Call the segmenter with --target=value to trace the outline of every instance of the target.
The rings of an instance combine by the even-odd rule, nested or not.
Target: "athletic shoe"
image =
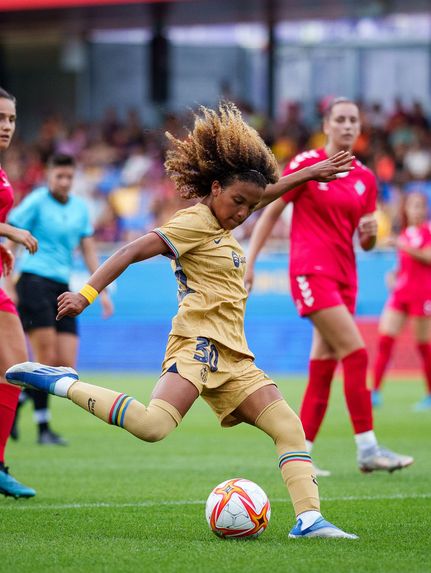
[[[315,476],[318,477],[327,477],[331,476],[331,472],[328,470],[323,469],[318,467],[314,464],[313,465],[313,471]]]
[[[64,389],[64,385],[59,385],[62,387],[56,389],[56,385],[59,380],[65,377],[69,381],[78,380],[78,374],[72,367],[53,367],[34,362],[25,362],[13,366],[6,371],[5,377],[9,383],[47,392],[48,393],[64,397],[68,393]]]
[[[53,430],[48,429],[41,432],[39,435],[37,442],[40,445],[51,445],[66,446],[68,445],[68,441],[59,435],[52,431]]]
[[[381,407],[383,405],[383,401],[382,397],[381,392],[377,390],[373,390],[371,393],[371,398],[372,406],[375,408]]]
[[[429,394],[415,405],[413,409],[417,412],[431,410],[431,394]]]
[[[358,536],[354,534],[350,534],[345,532],[326,520],[322,517],[319,517],[312,525],[307,528],[302,529],[302,521],[299,517],[296,524],[289,534],[289,538],[309,538],[313,537],[328,538],[337,538],[358,539]]]
[[[26,498],[33,497],[37,494],[35,490],[26,486],[18,481],[8,473],[8,468],[3,465],[0,469],[0,492],[6,496],[10,496],[16,498]]]
[[[372,453],[365,455],[358,455],[358,463],[360,471],[367,473],[380,470],[391,472],[408,467],[414,462],[414,458],[410,456],[401,455],[379,446],[376,447]]]

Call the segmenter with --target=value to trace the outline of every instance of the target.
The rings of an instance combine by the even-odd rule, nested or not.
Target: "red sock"
[[[13,423],[21,389],[15,386],[9,385],[11,384],[0,383],[0,462],[4,462],[4,453],[7,441],[8,440]]]
[[[387,335],[380,335],[378,343],[378,351],[374,366],[374,379],[373,390],[379,390],[382,384],[383,378],[385,372],[392,353],[393,346],[395,341],[394,337]]]
[[[331,383],[337,363],[335,359],[326,359],[324,360],[310,360],[309,365],[309,379],[302,403],[300,413],[300,418],[304,428],[306,439],[310,441],[314,441],[323,420],[327,408],[329,397]]]
[[[367,386],[367,374],[368,356],[365,348],[361,348],[344,357],[342,361],[344,374],[344,389],[346,401],[355,434],[365,432],[373,429],[372,409],[370,392]]]
[[[431,346],[427,343],[417,343],[417,348],[422,358],[423,364],[423,370],[425,375],[428,393],[431,394]]]

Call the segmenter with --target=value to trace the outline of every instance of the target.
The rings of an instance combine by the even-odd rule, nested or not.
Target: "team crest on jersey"
[[[365,184],[360,180],[359,180],[355,183],[354,187],[357,193],[361,196],[365,192],[366,188]]]
[[[246,262],[246,258],[247,257],[238,255],[239,254],[234,251],[232,251],[231,256],[232,254],[232,259],[235,267],[238,268],[240,267],[240,264],[245,264]]]

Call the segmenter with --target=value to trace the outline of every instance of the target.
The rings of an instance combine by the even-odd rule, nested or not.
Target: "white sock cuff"
[[[309,440],[305,440],[307,452],[310,453],[311,453],[313,446],[313,442]]]
[[[303,512],[297,516],[297,519],[301,519],[302,523],[302,527],[301,529],[303,530],[313,525],[318,518],[321,517],[321,513],[317,511],[313,510],[309,510],[304,512]]]
[[[33,416],[35,422],[39,424],[41,423],[45,423],[49,422],[51,418],[51,414],[49,410],[47,409],[41,409],[39,410],[35,410]]]
[[[74,383],[78,381],[74,378],[66,376],[60,378],[55,384],[54,390],[54,394],[57,396],[63,397],[67,397],[68,391],[71,386]]]
[[[368,449],[377,446],[377,439],[373,430],[355,434],[354,438],[358,449]]]

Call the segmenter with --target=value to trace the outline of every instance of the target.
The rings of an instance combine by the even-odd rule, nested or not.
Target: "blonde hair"
[[[194,126],[185,139],[180,141],[167,131],[166,135],[173,147],[168,151],[165,166],[168,176],[172,179],[183,198],[204,197],[210,193],[212,184],[216,179],[224,186],[235,180],[250,181],[264,188],[269,183],[274,183],[279,179],[278,165],[274,155],[257,132],[244,121],[238,108],[232,102],[222,102],[217,111],[201,106],[198,114],[194,114]]]

